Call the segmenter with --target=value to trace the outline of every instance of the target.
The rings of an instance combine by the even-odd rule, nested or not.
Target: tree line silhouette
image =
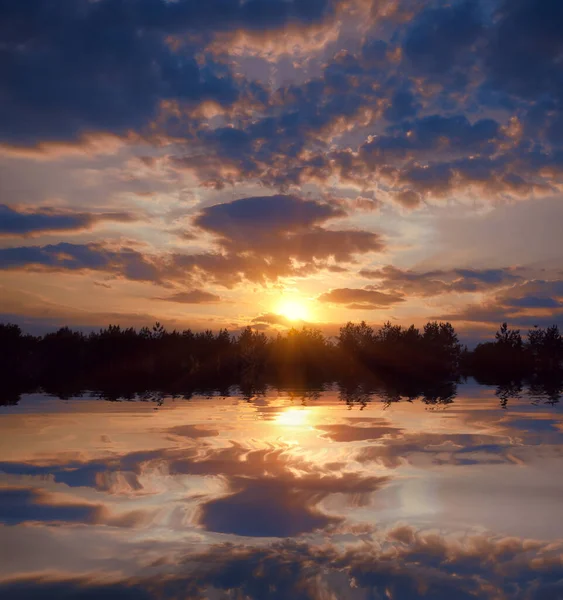
[[[115,325],[87,334],[64,327],[42,336],[25,335],[17,324],[0,324],[0,374],[5,388],[27,390],[40,389],[62,396],[83,390],[104,390],[114,397],[147,390],[175,391],[225,390],[234,385],[249,393],[267,384],[302,387],[320,386],[327,382],[339,382],[342,390],[357,390],[358,382],[368,382],[365,389],[382,384],[405,398],[422,394],[437,398],[451,396],[450,384],[460,377],[473,376],[481,383],[511,387],[525,381],[533,385],[548,382],[556,391],[563,380],[563,338],[556,326],[531,329],[524,340],[519,330],[512,330],[503,322],[492,341],[481,343],[473,351],[463,347],[451,323],[429,322],[421,329],[386,323],[377,330],[364,322],[357,324],[350,322],[343,326],[335,339],[329,339],[319,330],[305,327],[272,337],[248,327],[236,336],[223,329],[218,332],[168,331],[160,324],[138,330]]]

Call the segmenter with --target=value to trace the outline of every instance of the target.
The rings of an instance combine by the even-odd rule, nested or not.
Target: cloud
[[[404,55],[406,60],[418,74],[424,74],[428,76],[441,75],[455,69],[461,69],[470,62],[472,57],[470,51],[482,32],[483,26],[479,2],[466,1],[437,8],[431,4],[417,15],[408,29],[403,44]]]
[[[550,297],[543,298],[536,296],[522,296],[518,298],[508,298],[504,301],[506,306],[517,308],[544,308],[548,309],[553,308],[563,308],[563,304],[559,301],[553,298],[548,298]]]
[[[185,292],[178,292],[170,296],[159,298],[160,300],[188,304],[196,304],[213,303],[221,301],[220,296],[212,293],[197,289]]]
[[[29,267],[36,267],[54,271],[73,271],[92,270],[103,271],[134,280],[155,282],[160,281],[161,277],[158,266],[136,250],[126,247],[115,249],[109,249],[100,244],[75,244],[62,242],[54,245],[13,247],[0,249],[0,269],[19,269]]]
[[[213,283],[230,287],[246,280],[259,283],[276,280],[281,277],[302,277],[334,266],[331,261],[353,262],[357,255],[382,251],[385,247],[381,236],[370,231],[326,229],[320,225],[331,219],[344,216],[342,209],[311,200],[304,200],[291,196],[268,196],[247,198],[210,207],[200,212],[194,219],[197,226],[217,235],[216,249],[192,254],[173,252],[157,254],[143,253],[127,246],[111,247],[102,243],[79,244],[63,243],[41,246],[24,246],[0,249],[0,269],[42,268],[54,271],[96,270],[133,280],[159,282],[169,281],[201,286]],[[202,296],[172,296],[170,300],[181,301]]]
[[[424,117],[417,120],[403,123],[396,127],[389,128],[389,134],[377,137],[361,146],[360,154],[367,163],[372,165],[384,163],[390,159],[407,161],[417,158],[427,161],[430,153],[434,161],[437,153],[441,153],[449,155],[473,151],[490,153],[495,149],[499,134],[499,126],[497,122],[491,119],[482,119],[471,123],[465,115],[444,116],[437,114]]]
[[[388,265],[379,269],[364,269],[359,272],[360,277],[381,280],[376,289],[394,290],[410,295],[417,295],[428,297],[451,293],[471,293],[487,291],[510,286],[523,281],[523,277],[514,270],[509,268],[497,269],[456,269],[421,272],[400,269],[391,265]]]
[[[267,325],[280,325],[289,328],[295,327],[296,321],[289,319],[285,316],[273,313],[266,313],[256,317],[252,319],[252,323]],[[303,321],[299,321],[300,325],[304,323]]]
[[[490,10],[480,2],[462,1],[450,5],[395,3],[396,14],[404,14],[407,25],[399,28],[393,18],[374,18],[364,24],[366,35],[362,47],[340,46],[313,76],[300,83],[289,82],[269,94],[256,117],[215,127],[197,126],[194,140],[201,146],[195,155],[182,158],[201,174],[203,179],[218,186],[252,179],[276,189],[320,183],[361,184],[362,190],[377,190],[407,208],[418,207],[423,200],[476,196],[522,198],[534,193],[545,195],[555,192],[563,164],[561,148],[563,125],[559,88],[552,83],[560,80],[560,45],[554,24],[561,17],[553,0],[543,12],[531,0],[499,3]],[[538,41],[544,27],[549,33],[542,46]],[[527,80],[514,65],[524,64]],[[540,85],[535,88],[528,82],[540,77]],[[510,44],[512,36],[520,44]],[[540,89],[550,91],[542,96]]]
[[[440,318],[456,321],[479,322],[498,325],[503,322],[508,322],[512,325],[518,327],[549,326],[553,324],[563,324],[563,280],[528,280],[501,290],[495,295],[486,299],[482,304],[471,304],[456,312],[441,316]]]
[[[383,251],[385,246],[381,236],[370,231],[327,229],[323,226],[327,221],[346,216],[345,212],[340,208],[316,201],[285,195],[276,195],[263,197],[251,197],[209,207],[194,218],[194,225],[218,236],[217,243],[221,249],[221,253],[177,257],[178,265],[189,271],[203,272],[214,281],[223,284],[244,279],[255,282],[262,282],[286,276],[306,276],[334,266],[328,261],[353,262],[357,255]]]
[[[482,323],[492,326],[497,326],[503,322],[507,322],[513,327],[519,328],[546,327],[556,324],[563,329],[563,311],[558,309],[550,309],[547,315],[544,309],[541,313],[535,312],[522,313],[521,309],[499,306],[494,301],[481,304],[471,304],[456,312],[444,313],[432,316],[429,318],[457,322],[469,322]]]
[[[134,216],[128,213],[77,213],[69,211],[63,212],[51,209],[19,211],[6,205],[0,205],[0,235],[24,235],[66,231],[73,232],[86,229],[90,229],[99,223],[105,221],[126,223],[135,220]]]
[[[563,16],[560,5],[556,0],[546,0],[539,5],[533,0],[520,0],[513,2],[502,0],[497,7],[495,27],[488,40],[485,57],[485,64],[489,75],[488,86],[528,99],[537,99],[543,95],[550,96],[560,101],[563,99],[559,84],[561,80],[561,67],[559,59],[563,46],[558,32],[563,24]]]
[[[408,208],[419,206],[422,200],[471,194],[518,197],[553,191],[563,165],[561,147],[560,41],[557,34],[560,17],[556,0],[547,0],[542,10],[532,0],[498,1],[491,9],[479,2],[461,1],[448,5],[401,2],[374,2],[369,12],[362,1],[346,7],[350,19],[360,20],[364,42],[352,45],[345,35],[325,40],[306,68],[292,67],[301,77],[265,86],[251,69],[240,70],[244,60],[256,60],[262,46],[233,48],[218,36],[243,30],[265,41],[269,34],[290,27],[343,26],[343,4],[332,0],[212,1],[200,8],[190,1],[134,3],[125,10],[118,0],[41,7],[33,0],[24,7],[5,9],[7,91],[5,95],[6,136],[31,140],[71,138],[94,131],[148,131],[146,124],[161,115],[150,131],[173,135],[179,144],[171,150],[170,165],[195,171],[203,183],[217,187],[253,180],[277,190],[309,183],[348,182],[383,193]],[[299,62],[299,47],[284,56],[274,50],[265,62],[270,72],[279,73],[284,60]],[[43,81],[44,102],[38,102],[32,81]],[[216,105],[220,119],[207,118],[202,106]],[[29,16],[42,13],[47,26],[36,28]],[[110,25],[112,33],[103,50],[96,44]],[[17,50],[26,44],[25,57]]]
[[[331,0],[256,0],[252,2],[214,0],[201,4],[188,0],[173,2],[159,0],[123,4],[120,0],[58,2],[46,4],[40,0],[31,0],[25,4],[5,3],[2,8],[3,68],[4,89],[2,99],[1,130],[6,141],[31,143],[46,139],[72,139],[87,131],[108,131],[119,133],[132,129],[143,129],[155,118],[163,101],[194,105],[210,101],[226,106],[231,105],[241,94],[240,86],[228,66],[220,64],[204,50],[217,32],[242,29],[257,30],[275,30],[294,24],[305,26],[323,21],[332,12]],[[174,39],[182,41],[175,46]]]
[[[231,240],[243,239],[246,244],[251,245],[253,237],[260,237],[307,229],[333,218],[345,216],[345,212],[341,209],[312,200],[306,200],[294,196],[280,195],[273,196],[244,198],[233,202],[215,205],[204,209],[193,221],[196,226]]]
[[[336,304],[346,304],[348,308],[352,309],[367,310],[385,308],[404,301],[405,299],[401,294],[389,294],[373,290],[363,289],[338,288],[322,294],[317,298],[321,302]]]
[[[518,302],[523,302],[525,307],[525,301],[535,299],[538,303],[563,299],[563,280],[557,279],[552,280],[534,279],[530,279],[503,292],[497,296],[499,304],[518,306]]]

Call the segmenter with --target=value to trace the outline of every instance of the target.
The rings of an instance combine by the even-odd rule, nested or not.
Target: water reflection
[[[244,598],[363,599],[372,598],[563,598],[563,524],[560,518],[563,423],[558,405],[553,401],[558,390],[509,383],[494,389],[473,383],[430,386],[418,393],[353,382],[314,390],[227,390],[188,398],[136,393],[120,402],[102,402],[95,393],[63,400],[39,394],[23,394],[18,404],[5,405],[0,411],[0,592],[5,598],[172,598],[199,599]]]
[[[306,405],[319,399],[324,391],[337,391],[340,397],[350,408],[356,406],[361,410],[374,399],[381,399],[388,405],[402,401],[422,400],[429,407],[443,407],[454,403],[460,385],[464,389],[470,384],[477,383],[472,379],[457,380],[436,378],[423,379],[410,377],[384,377],[373,375],[331,382],[317,383],[316,387],[302,387],[297,392],[294,385],[276,386],[251,380],[235,385],[227,385],[221,388],[203,386],[186,388],[173,386],[169,389],[138,389],[130,384],[123,386],[114,385],[87,393],[80,389],[67,390],[55,389],[41,390],[53,397],[64,399],[92,396],[112,402],[127,401],[137,401],[152,402],[159,407],[165,398],[187,399],[205,397],[242,397],[248,403],[272,393],[282,393],[293,401]],[[508,378],[493,386],[501,407],[506,408],[511,400],[527,396],[536,403],[558,404],[563,394],[563,379],[558,375],[544,376],[524,380]],[[17,405],[26,390],[15,388],[5,388],[0,396],[0,406]]]
[[[275,421],[278,425],[292,427],[301,427],[308,424],[311,414],[311,409],[290,407],[276,415]]]

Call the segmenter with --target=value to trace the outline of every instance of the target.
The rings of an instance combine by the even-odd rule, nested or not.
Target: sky
[[[466,340],[490,336],[502,321],[523,329],[563,322],[563,36],[563,4],[558,0],[42,0],[0,0],[0,318],[38,333],[62,325],[89,328],[115,323],[138,327],[160,321],[168,327],[235,331],[248,324],[270,333],[304,322],[333,335],[346,320],[420,325],[434,319],[451,321]]]

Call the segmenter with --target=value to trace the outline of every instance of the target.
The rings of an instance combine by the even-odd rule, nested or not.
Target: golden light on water
[[[290,407],[285,410],[276,416],[275,420],[276,424],[289,427],[302,427],[310,424],[309,423],[310,411],[305,408]]]

